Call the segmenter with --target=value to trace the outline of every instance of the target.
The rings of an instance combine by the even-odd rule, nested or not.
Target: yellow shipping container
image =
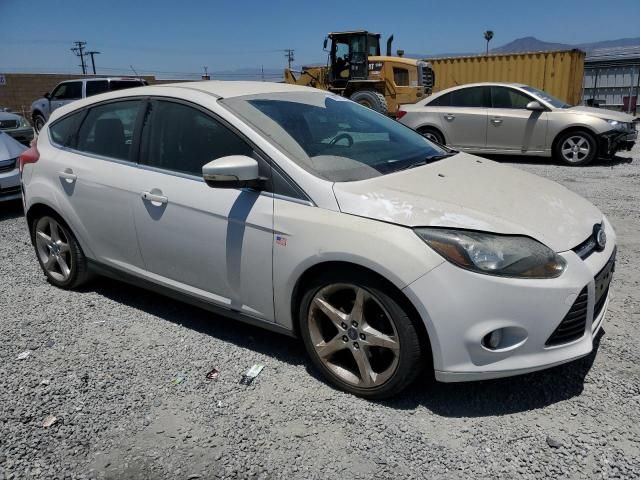
[[[584,63],[585,53],[577,49],[564,51],[558,51],[492,55],[425,59],[432,64],[435,75],[435,83],[434,92],[455,86],[470,83],[487,81],[492,82],[513,82],[526,84],[543,90],[550,94],[575,106],[581,102],[584,71]]]

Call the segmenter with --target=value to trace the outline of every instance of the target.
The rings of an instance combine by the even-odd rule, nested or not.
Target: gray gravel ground
[[[220,318],[193,307],[129,286],[101,278],[79,293],[53,289],[42,276],[31,248],[19,201],[0,207],[0,479],[21,478],[303,478],[640,478],[640,330],[640,234],[640,148],[629,159],[621,158],[582,168],[570,168],[539,160],[505,159],[500,160],[553,179],[593,201],[606,213],[618,232],[619,254],[605,334],[598,339],[596,351],[585,359],[544,372],[509,379],[461,384],[439,384],[421,380],[398,400],[372,403],[331,389],[311,370],[300,345],[294,340]],[[265,369],[251,386],[239,385],[240,374],[254,363],[264,363]],[[215,366],[221,371],[219,381],[207,381],[204,375]],[[49,414],[58,420],[47,429],[42,425]],[[33,351],[27,359],[16,360],[25,349]],[[177,375],[186,379],[176,384]]]

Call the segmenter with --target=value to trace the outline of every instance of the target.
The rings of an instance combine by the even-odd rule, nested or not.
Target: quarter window
[[[82,82],[68,82],[60,84],[54,91],[51,96],[51,100],[73,100],[82,98]]]
[[[50,126],[49,130],[52,141],[61,146],[65,146],[69,145],[73,133],[77,131],[77,126],[82,117],[83,111],[81,111],[67,116],[57,121]]]
[[[118,102],[110,103],[91,108],[80,129],[78,135],[77,149],[84,152],[92,153],[111,158],[123,160],[129,160],[135,123],[141,104],[141,100],[129,100]]]
[[[163,101],[154,101],[152,105],[151,123],[145,126],[144,138],[148,146],[142,159],[143,163],[159,168],[201,176],[203,166],[207,163],[218,158],[231,155],[242,155],[251,156],[253,152],[252,147],[230,130],[212,117],[197,109],[179,103]]]
[[[427,106],[451,106],[451,93],[449,93],[440,96],[426,103]]]
[[[101,93],[107,92],[109,87],[107,80],[94,80],[86,82],[86,97],[88,97]]]
[[[526,95],[513,89],[504,87],[491,87],[492,108],[519,109],[525,109],[527,104],[533,100]]]

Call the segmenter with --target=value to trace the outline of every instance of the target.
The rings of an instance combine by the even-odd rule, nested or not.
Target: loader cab
[[[329,33],[328,37],[331,41],[331,46],[329,52],[329,74],[330,82],[333,88],[345,88],[347,84],[350,80],[366,80],[368,77],[368,56],[380,56],[380,34],[371,33],[366,31],[354,31],[350,32]],[[325,39],[325,47],[326,49],[327,39]]]

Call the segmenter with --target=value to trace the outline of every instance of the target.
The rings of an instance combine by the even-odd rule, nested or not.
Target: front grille
[[[583,261],[590,256],[596,249],[597,245],[596,241],[593,235],[592,235],[583,242],[577,246],[572,249]]]
[[[18,128],[20,123],[19,120],[0,120],[0,129],[5,129]]]
[[[11,187],[4,189],[0,189],[0,197],[16,194],[21,192],[21,190],[20,186],[14,186],[16,187]]]
[[[586,325],[588,306],[588,291],[586,286],[580,293],[569,311],[550,337],[545,344],[547,346],[553,346],[561,344],[568,343],[581,338],[584,333]]]
[[[426,93],[430,93],[433,89],[434,83],[434,73],[430,65],[426,63],[422,62],[418,64],[419,72],[419,79],[420,83],[424,88]]]
[[[0,162],[0,173],[8,172],[9,171],[14,170],[16,166],[17,158],[16,158],[5,161]]]

